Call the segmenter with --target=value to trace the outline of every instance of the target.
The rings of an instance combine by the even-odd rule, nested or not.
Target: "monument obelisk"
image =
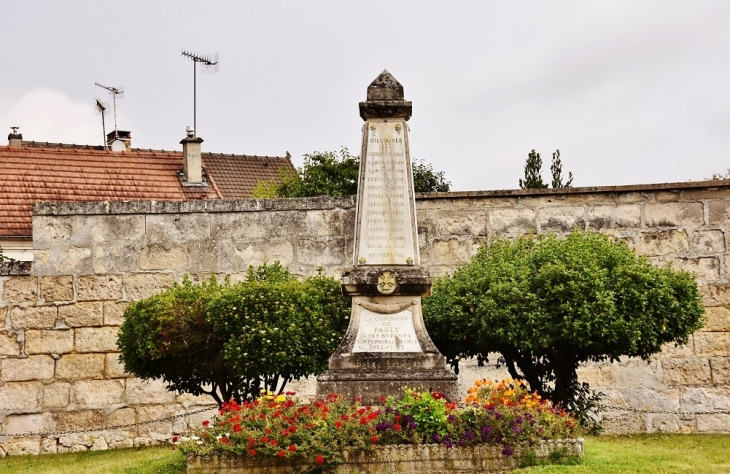
[[[367,88],[367,101],[360,103],[360,114],[364,121],[355,228],[353,269],[342,274],[342,294],[352,297],[352,311],[348,330],[339,346],[329,359],[329,370],[317,379],[317,394],[338,393],[352,397],[361,396],[364,403],[377,404],[379,396],[402,395],[404,386],[441,392],[451,399],[457,398],[457,377],[446,365],[445,359],[432,342],[424,325],[421,309],[421,298],[431,295],[431,278],[420,266],[412,170],[409,149],[407,121],[411,118],[412,102],[404,100],[403,86],[385,69]]]

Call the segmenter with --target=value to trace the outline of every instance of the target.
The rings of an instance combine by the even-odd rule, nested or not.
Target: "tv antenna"
[[[124,86],[116,87],[105,86],[98,83],[94,83],[98,86],[102,88],[107,90],[113,98],[114,119],[115,131],[115,139],[118,139],[117,119],[116,108],[116,101],[118,95],[120,99],[124,97]]]
[[[105,116],[107,112],[107,108],[106,104],[102,102],[99,98],[96,98],[96,107],[97,111],[101,114],[102,119],[103,135],[104,150],[108,150],[105,128]]]
[[[196,79],[197,63],[201,63],[202,67],[201,72],[210,74],[218,72],[219,62],[219,56],[217,52],[212,56],[204,56],[188,51],[182,50],[182,56],[186,57],[193,61],[194,79],[194,132],[197,133],[196,116]]]

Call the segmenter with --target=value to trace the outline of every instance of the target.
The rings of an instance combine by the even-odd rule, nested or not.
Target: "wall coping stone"
[[[23,276],[31,274],[32,262],[28,261],[4,261],[0,263],[0,276]]]
[[[355,196],[340,197],[321,196],[317,197],[297,198],[220,200],[160,201],[40,202],[33,204],[33,215],[99,215],[122,214],[163,214],[196,213],[254,212],[275,211],[345,209],[354,208],[356,204]],[[591,194],[695,190],[700,189],[717,189],[730,188],[730,180],[708,181],[584,187],[560,188],[466,191],[423,193],[416,193],[416,200],[492,197],[551,196]]]

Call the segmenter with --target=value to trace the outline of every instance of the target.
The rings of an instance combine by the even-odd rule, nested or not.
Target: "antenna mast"
[[[203,67],[202,72],[207,73],[214,73],[218,71],[219,60],[217,52],[213,57],[200,55],[195,53],[183,50],[181,54],[193,61],[194,79],[194,126],[193,124],[194,131],[197,135],[196,114],[197,116],[196,103],[196,77],[197,63],[201,63]]]
[[[105,129],[105,123],[106,105],[98,98],[96,98],[96,106],[97,110],[101,115],[102,119],[103,135],[104,150],[107,150],[108,148]]]
[[[118,95],[120,99],[124,96],[124,86],[117,87],[105,86],[95,82],[95,85],[107,90],[113,97],[114,120],[115,130],[115,139],[118,139],[117,116],[116,109],[116,99]]]

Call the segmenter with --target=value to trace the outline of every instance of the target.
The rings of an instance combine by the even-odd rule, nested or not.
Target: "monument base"
[[[339,393],[349,398],[362,397],[362,404],[379,405],[381,396],[403,397],[405,387],[420,390],[443,393],[448,400],[456,401],[458,397],[458,389],[457,376],[446,368],[444,357],[438,354],[418,353],[357,353],[348,355],[344,358],[330,360],[330,370],[317,378],[317,394],[322,397],[328,393]]]
[[[317,395],[323,396],[329,393],[337,393],[350,397],[361,396],[364,404],[378,404],[381,396],[401,397],[405,387],[421,390],[429,390],[443,393],[450,400],[456,400],[458,396],[457,376],[447,367],[446,361],[432,342],[424,326],[421,309],[421,296],[354,296],[350,326],[340,345],[329,359],[329,371],[317,378]]]

